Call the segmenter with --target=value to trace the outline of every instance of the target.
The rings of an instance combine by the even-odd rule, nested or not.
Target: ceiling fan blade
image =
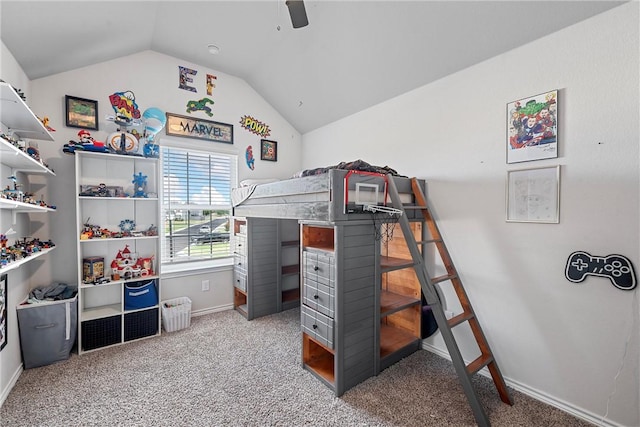
[[[288,7],[293,27],[294,28],[299,28],[304,27],[308,25],[308,20],[303,0],[287,0],[285,3]]]

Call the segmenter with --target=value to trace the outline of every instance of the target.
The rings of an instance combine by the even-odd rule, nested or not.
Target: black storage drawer
[[[157,335],[159,328],[159,315],[158,308],[152,308],[154,309],[132,312],[124,315],[124,341],[129,341],[150,336]]]
[[[82,350],[85,351],[120,343],[121,341],[121,328],[122,317],[119,315],[115,316],[81,322],[81,334]]]

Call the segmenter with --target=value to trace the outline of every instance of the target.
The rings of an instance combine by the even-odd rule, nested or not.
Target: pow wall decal
[[[141,113],[135,100],[135,94],[131,91],[126,91],[122,92],[117,92],[109,96],[110,103],[117,117],[123,117],[129,120],[140,119]]]
[[[185,67],[179,66],[179,88],[182,89],[194,92],[197,92],[196,88],[188,85],[188,83],[192,83],[193,79],[190,77],[191,75],[195,76],[197,74],[197,70],[190,69]]]
[[[251,145],[249,145],[246,150],[245,154],[246,162],[247,166],[252,170],[254,170],[255,166],[255,158],[254,158]]]
[[[261,122],[250,116],[245,115],[241,118],[240,123],[244,128],[253,133],[262,137],[266,137],[270,135],[270,130],[269,126]]]
[[[214,82],[217,78],[217,76],[209,74],[207,74],[206,77],[206,91],[207,95],[211,96],[213,90],[216,86]]]
[[[214,101],[208,98],[203,98],[197,101],[193,100],[188,101],[186,107],[186,112],[191,113],[194,111],[204,111],[209,117],[213,116],[211,109],[207,104],[214,104]]]

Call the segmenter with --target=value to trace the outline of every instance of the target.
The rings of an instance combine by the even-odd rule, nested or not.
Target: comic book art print
[[[518,100],[507,104],[507,128],[508,132],[507,151],[507,164],[553,158],[558,158],[558,90],[553,90],[542,94]]]

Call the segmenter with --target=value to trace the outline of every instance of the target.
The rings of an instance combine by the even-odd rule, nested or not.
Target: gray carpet
[[[193,318],[190,328],[153,338],[79,356],[72,354],[69,360],[43,367],[24,371],[0,410],[0,426],[366,426],[470,426],[476,424],[450,361],[425,351],[419,351],[347,392],[340,399],[308,372],[301,368],[301,335],[299,329],[299,308],[288,311],[248,322],[236,312],[228,311]],[[590,424],[514,391],[515,406],[502,404],[490,379],[476,376],[475,383],[493,426],[586,426]]]

